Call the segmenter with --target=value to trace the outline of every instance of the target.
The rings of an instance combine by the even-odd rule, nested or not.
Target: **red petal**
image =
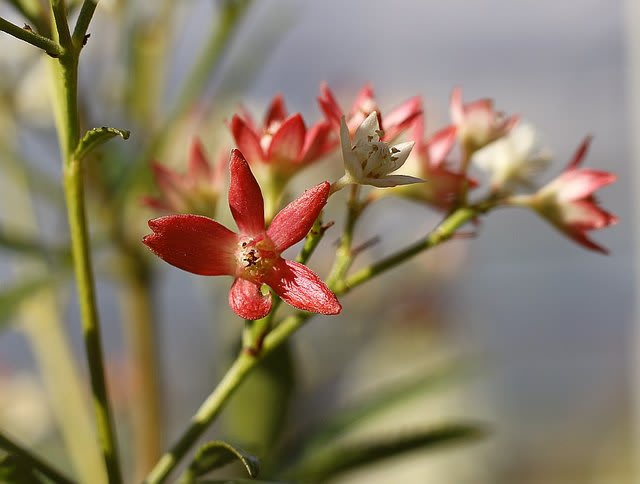
[[[403,130],[407,129],[414,120],[423,113],[421,97],[417,96],[406,101],[389,113],[384,115],[383,122],[384,123],[381,127],[385,133],[384,140],[389,141],[397,137]]]
[[[332,315],[340,313],[342,307],[333,292],[319,278],[315,273],[305,266],[291,260],[279,259],[264,280],[284,301],[298,309],[323,314]]]
[[[295,162],[299,161],[304,143],[306,130],[301,114],[297,113],[286,119],[278,129],[274,135],[269,146],[266,158],[271,161],[282,161]]]
[[[432,166],[440,166],[444,161],[456,142],[457,127],[454,125],[450,125],[432,136],[427,143],[428,147],[429,161]]]
[[[299,241],[308,233],[327,201],[330,189],[330,183],[324,182],[306,191],[299,197],[290,203],[285,207],[275,216],[268,229],[267,234],[274,243],[277,251],[281,252]]]
[[[201,142],[197,137],[193,137],[190,144],[189,153],[189,175],[192,180],[201,180],[210,179],[212,175],[212,171],[203,146]]]
[[[309,163],[325,155],[337,145],[337,140],[331,136],[333,136],[333,132],[330,123],[326,122],[322,122],[315,125],[307,131],[301,157],[303,163]]]
[[[260,285],[254,283],[240,278],[236,278],[229,292],[229,305],[236,314],[242,318],[250,320],[254,320],[263,318],[270,312],[272,305],[271,294],[263,295],[260,290]]]
[[[260,188],[247,162],[240,151],[236,149],[232,151],[230,161],[230,184],[228,196],[230,209],[233,217],[241,233],[247,235],[254,235],[264,232],[265,225],[264,218],[264,203]]]
[[[170,264],[189,272],[201,275],[233,275],[235,271],[234,251],[237,243],[237,235],[215,221],[207,217],[196,215],[184,214],[186,215],[171,215],[151,220],[147,223],[154,233],[144,237],[143,242],[157,255]]]
[[[560,201],[573,201],[582,199],[589,196],[595,191],[603,187],[616,181],[617,176],[613,173],[589,169],[574,169],[565,172],[558,177],[555,182],[557,187],[557,196]]]
[[[452,120],[455,125],[460,125],[464,122],[465,116],[464,108],[462,102],[462,92],[460,87],[455,87],[452,92],[450,100],[450,115]]]
[[[340,118],[342,117],[343,113],[332,92],[326,83],[323,82],[320,87],[321,95],[317,98],[320,108],[324,113],[328,121],[332,124],[334,128],[339,128],[340,122]]]
[[[370,83],[366,83],[359,92],[351,108],[350,114],[356,113],[362,110],[363,107],[367,107],[371,104],[376,105],[375,100],[373,89]],[[369,112],[366,108],[364,111]]]
[[[587,136],[582,142],[577,149],[570,161],[567,167],[567,170],[575,169],[579,166],[586,155],[592,140],[592,136]]]
[[[286,118],[288,114],[286,109],[282,95],[278,93],[273,99],[269,107],[265,116],[264,123],[264,127],[267,128],[274,122],[282,122]]]
[[[257,163],[263,161],[265,158],[260,144],[260,140],[259,136],[243,119],[236,115],[235,114],[229,126],[237,145],[240,150],[248,159],[252,163]]]

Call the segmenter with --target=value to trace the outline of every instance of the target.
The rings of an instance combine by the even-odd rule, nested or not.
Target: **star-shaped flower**
[[[203,215],[214,215],[224,180],[223,171],[226,167],[227,156],[222,153],[213,167],[208,161],[201,143],[197,138],[193,138],[190,145],[189,152],[188,170],[184,175],[172,170],[161,164],[153,162],[152,167],[155,180],[160,192],[160,197],[145,197],[142,202],[151,208],[167,212],[180,213],[193,213]]]
[[[478,167],[491,173],[491,183],[494,189],[507,190],[520,187],[528,188],[532,186],[534,177],[548,165],[552,156],[549,151],[540,147],[535,130],[530,124],[519,124],[506,135],[476,152],[472,160]]]
[[[196,215],[172,215],[148,221],[153,233],[145,237],[143,241],[154,253],[167,262],[186,271],[201,275],[229,275],[235,278],[229,294],[229,303],[233,311],[239,316],[246,319],[258,319],[267,315],[271,309],[272,301],[270,293],[262,293],[261,288],[264,283],[287,303],[299,309],[324,314],[339,314],[341,306],[333,292],[307,267],[294,261],[282,258],[281,253],[299,241],[307,234],[326,203],[331,185],[326,181],[306,191],[277,214],[269,226],[265,230],[264,203],[260,188],[241,152],[235,149],[231,154],[229,200],[232,215],[240,231],[236,234],[210,218]]]
[[[425,180],[405,175],[395,175],[391,174],[401,167],[407,159],[414,145],[413,141],[401,143],[393,146],[381,140],[384,134],[379,128],[377,112],[373,111],[358,128],[352,141],[344,116],[341,120],[341,145],[345,168],[345,175],[334,184],[333,191],[337,191],[347,185],[352,184],[372,185],[378,187],[389,187],[421,182]]]
[[[462,90],[457,86],[451,93],[450,108],[451,119],[458,129],[458,138],[469,154],[474,152],[508,133],[519,121],[519,117],[515,115],[507,118],[501,113],[494,110],[492,99],[481,99],[466,104],[462,103]]]
[[[424,119],[421,115],[412,128],[415,145],[405,166],[409,173],[428,181],[425,183],[402,186],[392,189],[402,196],[424,202],[440,210],[448,210],[455,206],[460,195],[465,187],[472,189],[477,186],[477,182],[450,168],[447,158],[457,140],[456,126],[452,125],[445,127],[426,140],[424,136]]]
[[[415,119],[422,114],[422,102],[419,96],[412,97],[382,117],[375,99],[373,90],[370,84],[363,86],[356,98],[349,112],[346,116],[327,84],[323,83],[320,89],[321,93],[318,98],[318,102],[327,119],[332,125],[336,131],[340,129],[340,121],[343,115],[352,137],[358,128],[373,111],[378,112],[378,122],[380,127],[384,132],[383,141],[391,141],[408,128]]]
[[[262,126],[257,126],[246,111],[240,115],[234,115],[229,125],[230,129],[239,149],[251,164],[263,163],[271,170],[278,172],[281,176],[290,176],[300,169],[326,155],[337,146],[336,140],[329,123],[325,121],[320,122],[307,129],[300,112],[289,116],[282,95],[276,95],[268,109]]]
[[[510,198],[508,203],[532,208],[564,234],[586,248],[607,254],[609,250],[597,244],[587,237],[587,231],[601,229],[618,222],[617,217],[600,208],[597,203],[593,192],[616,181],[616,177],[613,173],[581,168],[579,166],[587,153],[591,138],[587,137],[580,145],[563,173],[532,195],[523,195]]]

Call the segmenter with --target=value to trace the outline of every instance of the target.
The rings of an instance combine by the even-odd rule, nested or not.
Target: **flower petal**
[[[298,309],[329,315],[339,314],[342,308],[335,295],[317,275],[306,266],[290,260],[280,259],[273,267],[264,280],[284,301]]]
[[[290,203],[279,212],[274,218],[267,231],[267,234],[274,243],[277,250],[281,252],[299,241],[308,233],[327,201],[330,189],[330,183],[324,182],[306,191],[299,197]]]
[[[303,163],[309,163],[325,155],[334,149],[337,142],[334,137],[331,124],[328,122],[322,122],[314,125],[308,130],[305,137],[305,141],[301,156]]]
[[[460,87],[455,87],[451,93],[450,104],[450,115],[452,120],[455,125],[460,125],[464,122],[465,118],[465,114],[464,109],[462,102],[462,92]]]
[[[361,112],[365,114],[369,114],[369,108],[376,106],[374,92],[372,87],[370,83],[366,83],[361,89],[358,93],[354,102],[351,108],[350,113],[352,116],[357,113]]]
[[[273,136],[267,152],[267,160],[281,160],[291,162],[295,162],[299,161],[305,139],[306,128],[301,114],[296,113],[284,121]]]
[[[230,167],[230,184],[228,198],[232,215],[241,233],[247,235],[254,235],[264,232],[264,202],[260,188],[247,162],[240,151],[236,149],[231,152]]]
[[[572,201],[581,199],[587,197],[600,188],[616,181],[617,176],[613,173],[589,169],[575,169],[562,173],[556,180],[551,182],[557,191],[557,197],[559,201]]]
[[[587,136],[578,147],[570,161],[567,167],[568,170],[577,168],[582,162],[589,148],[590,144],[592,140],[592,136]]]
[[[340,119],[343,115],[343,113],[332,92],[326,83],[327,82],[323,82],[320,87],[321,93],[317,100],[321,109],[330,123],[335,127],[339,127]]]
[[[287,110],[282,95],[278,93],[273,99],[269,107],[265,116],[264,123],[265,128],[268,128],[271,124],[275,122],[279,123],[283,121],[287,116]]]
[[[394,139],[403,131],[410,126],[415,119],[423,113],[422,106],[422,101],[419,96],[415,96],[406,101],[394,109],[383,117],[383,121],[382,128],[385,134],[384,140],[389,141]]]
[[[363,173],[362,167],[354,152],[351,144],[350,133],[343,115],[340,122],[340,137],[342,153],[346,172],[354,179],[358,180],[362,177]]]
[[[436,167],[442,165],[442,164],[450,152],[456,142],[457,128],[455,125],[450,125],[433,135],[427,143],[429,161],[430,165]]]
[[[244,154],[251,163],[259,163],[265,159],[260,143],[260,139],[258,133],[254,131],[246,121],[237,115],[234,115],[229,126],[232,134],[240,151]]]
[[[356,131],[354,138],[354,145],[356,145],[361,141],[369,142],[372,141],[379,141],[379,134],[380,129],[379,125],[378,114],[375,110],[367,116],[367,117],[359,126]],[[372,136],[372,140],[368,139]]]
[[[210,179],[212,175],[212,171],[203,146],[201,142],[196,136],[191,139],[189,150],[189,158],[188,173],[192,181],[200,179]]]
[[[258,284],[240,278],[236,278],[229,292],[229,304],[231,308],[236,314],[242,318],[250,320],[254,320],[263,318],[270,312],[272,305],[271,294],[263,295]]]
[[[151,220],[147,223],[154,233],[144,237],[143,242],[158,256],[170,264],[189,272],[201,275],[233,275],[235,271],[234,249],[237,243],[237,235],[210,218],[197,215],[186,214],[182,215],[171,215]]]
[[[395,171],[401,167],[405,162],[409,156],[414,146],[415,142],[413,141],[406,142],[400,143],[391,147],[392,155],[389,163],[386,167],[387,171],[385,174],[391,173]]]
[[[400,185],[405,185],[417,183],[422,183],[427,181],[422,179],[406,175],[390,175],[380,178],[365,178],[358,182],[364,184],[375,186],[381,188],[393,187]]]

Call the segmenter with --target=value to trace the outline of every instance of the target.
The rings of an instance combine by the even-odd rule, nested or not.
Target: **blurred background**
[[[252,4],[217,69],[207,79],[189,112],[173,125],[156,157],[177,167],[185,161],[187,136],[199,132],[211,156],[232,143],[224,125],[241,102],[259,119],[274,94],[282,93],[291,112],[302,111],[309,125],[322,117],[316,103],[320,81],[328,81],[343,106],[349,106],[362,85],[371,81],[383,112],[416,94],[424,98],[429,134],[448,123],[448,99],[453,86],[463,86],[466,101],[488,96],[506,113],[518,113],[539,130],[543,143],[554,152],[554,163],[542,178],[544,182],[559,173],[585,135],[595,135],[585,166],[618,173],[618,183],[598,194],[601,205],[620,217],[620,224],[593,236],[612,251],[608,257],[589,252],[568,241],[532,213],[521,210],[493,211],[476,229],[478,237],[450,242],[343,298],[344,311],[339,318],[317,318],[294,337],[292,350],[298,362],[293,401],[286,414],[293,428],[324,419],[328,409],[339,408],[391,382],[439,371],[452,365],[462,369],[435,390],[415,395],[353,430],[356,437],[459,418],[489,423],[487,439],[427,454],[417,451],[336,477],[334,482],[416,482],[563,484],[577,483],[618,484],[637,481],[632,450],[634,413],[634,304],[633,197],[636,124],[634,66],[640,65],[639,11],[633,0],[581,0],[518,2],[499,0],[303,2],[272,0]],[[101,1],[81,64],[81,91],[86,97],[86,112],[95,124],[131,128],[132,138],[111,157],[129,160],[140,157],[162,117],[169,116],[188,74],[218,17],[212,1],[182,1],[165,20],[158,2]],[[198,278],[150,259],[157,282],[154,298],[167,428],[163,448],[177,437],[184,424],[222,375],[241,328],[225,304],[229,280]],[[60,177],[55,142],[40,55],[4,34],[0,38],[0,62],[6,110],[5,133],[15,133],[13,149],[49,181]],[[0,425],[63,460],[48,404],[46,396],[28,330],[17,322],[0,333]],[[355,236],[361,243],[377,235],[381,240],[359,262],[371,261],[420,237],[440,220],[438,213],[407,201],[388,198],[370,208]],[[98,288],[108,365],[119,415],[125,412],[129,388],[125,383],[128,368],[116,287],[102,271]],[[35,200],[36,223],[49,243],[65,242],[64,218],[45,197]],[[57,287],[64,327],[78,360],[82,362],[81,335],[72,286]],[[0,254],[0,282],[9,289],[19,280],[30,256],[5,246]],[[20,211],[8,202],[23,193],[9,177],[3,177],[2,228],[16,226]],[[293,181],[296,192],[340,169],[322,162]],[[339,233],[329,232],[311,266],[322,275]],[[131,237],[143,236],[151,210],[132,216]],[[153,79],[133,71],[145,61],[165,60]],[[136,106],[136,89],[157,90],[154,106]],[[2,15],[21,23],[18,13],[2,5]],[[338,224],[342,217],[338,202],[328,207]],[[108,265],[109,254],[97,253],[99,271]]]

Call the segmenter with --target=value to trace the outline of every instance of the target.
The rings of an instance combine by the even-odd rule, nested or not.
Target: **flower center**
[[[265,235],[261,235],[251,238],[249,237],[240,239],[236,253],[237,267],[237,276],[256,282],[259,282],[262,277],[273,265],[279,256],[272,241]]]
[[[390,168],[397,159],[396,155],[400,150],[394,147],[390,147],[388,143],[380,140],[383,135],[383,130],[376,130],[374,135],[370,135],[365,139],[359,140],[353,149],[363,169],[363,172],[368,176],[377,177],[381,177],[386,175],[390,172]]]

